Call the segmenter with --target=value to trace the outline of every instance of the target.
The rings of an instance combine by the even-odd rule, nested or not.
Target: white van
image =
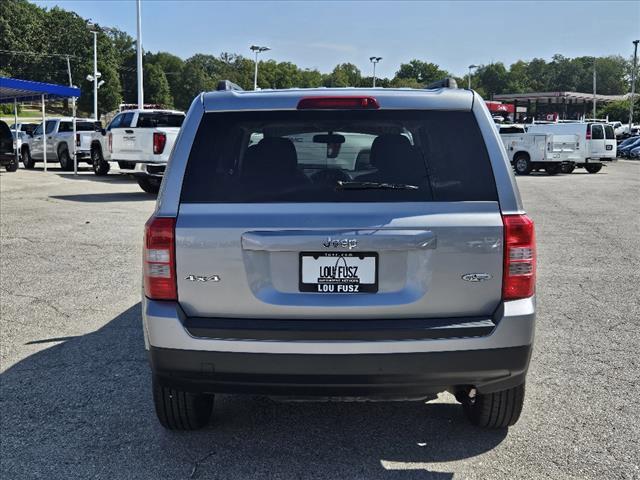
[[[577,135],[578,139],[578,148],[575,153],[574,158],[576,167],[583,167],[590,173],[596,173],[600,171],[604,162],[613,161],[616,159],[616,141],[613,126],[603,123],[566,122],[568,123],[550,123],[532,124],[527,127],[527,132],[534,133],[547,133],[555,135]],[[568,169],[564,172],[568,173],[574,169]]]
[[[527,133],[524,125],[514,124],[496,125],[510,161],[517,175],[526,175],[533,171],[545,170],[548,175],[555,175],[561,172],[572,171],[575,167],[575,158],[579,145],[577,135],[554,135],[546,133],[537,133],[531,132]]]

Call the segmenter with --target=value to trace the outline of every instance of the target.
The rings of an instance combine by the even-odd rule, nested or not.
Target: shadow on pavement
[[[96,332],[73,338],[29,356],[1,374],[2,478],[222,478],[226,479],[271,478],[451,479],[453,475],[445,465],[428,465],[432,463],[455,461],[475,456],[494,448],[505,438],[506,430],[484,431],[467,425],[458,405],[413,403],[279,403],[263,397],[222,395],[217,397],[211,427],[197,432],[167,432],[158,425],[152,405],[149,370],[144,350],[139,303],[125,311]]]
[[[155,201],[156,196],[142,191],[138,192],[128,192],[106,193],[77,194],[69,195],[58,195],[50,196],[49,198],[60,200],[91,203],[112,202],[146,201]]]

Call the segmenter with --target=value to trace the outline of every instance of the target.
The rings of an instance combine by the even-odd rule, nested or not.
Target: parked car
[[[38,124],[36,123],[15,123],[10,126],[11,131],[12,130],[18,130],[23,132],[28,135],[32,134]]]
[[[506,149],[509,159],[517,174],[522,175],[527,175],[532,171],[544,170],[550,175],[555,175],[563,171],[573,170],[575,163],[575,153],[578,148],[577,135],[556,135],[541,133],[527,133],[524,126],[516,124],[508,125],[503,124],[498,126],[500,136]]]
[[[16,154],[14,138],[10,129],[6,122],[0,120],[0,166],[4,166],[7,172],[15,172],[18,168],[18,158]]]
[[[556,135],[576,135],[578,139],[578,149],[576,152],[576,159],[575,166],[586,169],[590,173],[597,173],[603,168],[603,162],[608,162],[615,161],[616,157],[616,142],[613,128],[607,124],[595,122],[586,123],[582,122],[559,122],[557,123],[535,123],[527,126],[527,132],[532,133],[548,133]]]
[[[47,119],[45,129],[40,123],[33,132],[27,144],[22,145],[22,161],[25,168],[29,169],[34,168],[36,162],[44,161],[44,147],[46,135],[46,148],[47,162],[58,162],[63,170],[70,171],[74,170],[73,149],[73,143],[78,141],[73,135],[73,118],[69,117]],[[76,132],[94,132],[100,129],[100,124],[92,119],[82,119],[76,118]],[[78,162],[90,162],[90,151],[76,151]]]
[[[640,145],[636,145],[629,151],[628,156],[628,158],[635,159],[640,158]]]
[[[425,399],[447,389],[458,398],[472,424],[500,428],[515,424],[520,415],[534,333],[536,248],[533,221],[524,213],[513,172],[486,104],[476,92],[452,88],[410,89],[306,89],[246,92],[224,81],[215,92],[200,94],[192,103],[170,159],[154,213],[146,224],[143,256],[144,290],[142,297],[143,331],[152,369],[154,406],[161,425],[170,429],[194,429],[207,425],[215,393],[228,392],[308,397]]]
[[[617,147],[617,155],[623,158],[628,157],[631,151],[638,146],[640,146],[640,136],[636,136],[634,137],[630,137]]]
[[[145,191],[151,193],[157,193],[159,189],[169,156],[185,116],[184,112],[169,110],[125,110],[114,117],[104,132],[93,139],[91,147],[92,164],[96,175],[106,175],[110,168],[109,162],[113,161],[118,162],[121,172],[134,175],[140,187]]]

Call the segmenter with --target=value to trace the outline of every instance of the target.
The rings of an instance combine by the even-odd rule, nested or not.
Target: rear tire
[[[562,168],[562,173],[568,174],[572,173],[575,169],[576,168],[575,165],[571,164],[572,165],[564,165]]]
[[[137,181],[142,190],[148,193],[157,194],[159,191],[161,183],[161,179],[154,177],[137,177]]]
[[[478,393],[473,400],[466,398],[463,403],[464,411],[470,422],[474,425],[485,428],[503,428],[514,425],[518,420],[521,414],[524,401],[525,385],[522,384],[507,390],[485,394]]]
[[[591,165],[587,164],[585,167],[588,173],[593,174],[598,173],[602,168],[602,164],[595,164]]]
[[[26,147],[22,149],[22,158],[23,166],[27,169],[33,169],[35,166],[35,162],[30,153],[30,148]]]
[[[62,170],[65,171],[74,171],[74,163],[70,156],[67,148],[61,148],[58,153],[59,162]]]
[[[17,159],[15,157],[10,163],[5,166],[6,171],[9,172],[14,172],[18,170],[19,163]]]
[[[101,149],[99,147],[95,147],[91,149],[91,162],[93,170],[95,175],[99,176],[103,176],[107,175],[110,169],[110,164],[104,160]]]
[[[532,166],[528,155],[524,154],[517,154],[514,159],[513,163],[516,174],[521,175],[528,175],[531,171],[533,167]]]
[[[171,430],[195,430],[205,427],[209,422],[213,408],[214,395],[201,394],[182,391],[162,386],[154,379],[153,384],[153,398],[156,413],[159,421],[164,428]]]
[[[557,174],[561,172],[561,165],[557,164],[552,164],[554,165],[548,165],[545,169],[546,173],[551,176],[557,175]]]

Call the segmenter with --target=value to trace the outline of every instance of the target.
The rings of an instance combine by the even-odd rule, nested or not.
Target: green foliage
[[[0,75],[68,85],[68,76],[65,55],[69,55],[74,84],[83,89],[78,104],[79,110],[85,114],[93,113],[93,83],[86,80],[86,76],[93,73],[93,38],[86,20],[74,13],[55,7],[47,10],[24,0],[0,0],[0,51]],[[186,110],[199,92],[213,90],[219,80],[228,79],[247,89],[253,89],[255,59],[228,52],[219,55],[197,54],[185,60],[167,52],[147,53],[143,57],[145,101]],[[472,74],[472,87],[486,98],[499,93],[512,92],[571,91],[592,92],[593,57],[570,58],[557,54],[549,62],[537,57],[528,61],[519,60],[507,68],[499,62],[481,66]],[[119,102],[135,103],[137,99],[136,48],[134,39],[126,32],[97,25],[92,28],[98,32],[98,68],[105,83],[99,90],[99,111],[103,113],[117,109]],[[290,62],[278,62],[262,56],[259,64],[258,87],[264,89],[277,89],[303,87],[369,87],[373,84],[371,76],[362,76],[362,72],[352,63],[339,63],[330,73],[324,74],[314,69],[303,69]],[[436,64],[418,58],[401,65],[393,78],[376,78],[376,86],[390,88],[422,88],[429,83],[451,75]],[[631,62],[618,55],[596,58],[597,92],[603,94],[623,94],[629,90]],[[615,103],[607,106],[610,118],[624,119],[624,105]],[[461,87],[467,87],[467,74],[456,79]],[[27,53],[6,53],[10,51]]]
[[[630,100],[623,100],[609,103],[602,106],[597,110],[597,114],[598,118],[604,118],[608,117],[610,121],[620,121],[628,124],[630,104]],[[633,124],[640,123],[640,95],[636,95],[636,100],[634,105],[633,120]]]

